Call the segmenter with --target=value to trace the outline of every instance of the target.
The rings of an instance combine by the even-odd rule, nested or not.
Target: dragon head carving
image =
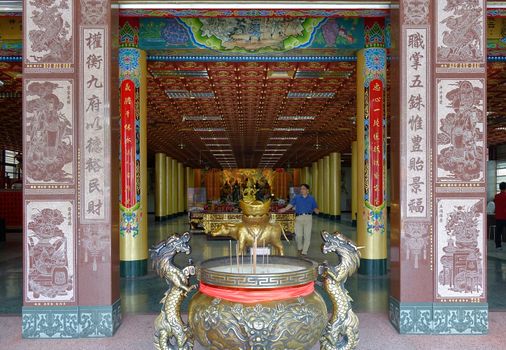
[[[322,251],[325,255],[330,252],[334,252],[341,257],[340,270],[345,270],[350,277],[357,270],[360,265],[360,248],[351,240],[343,234],[339,232],[336,232],[332,234],[326,231],[322,231],[321,235],[323,240]]]
[[[151,258],[154,264],[159,260],[166,258],[172,259],[177,253],[181,253],[190,254],[191,250],[189,243],[191,237],[189,232],[185,232],[185,233],[181,235],[175,234],[153,246],[149,250]]]

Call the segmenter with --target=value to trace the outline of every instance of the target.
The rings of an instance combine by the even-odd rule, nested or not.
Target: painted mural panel
[[[403,121],[406,132],[407,157],[408,167],[406,186],[406,217],[420,218],[427,217],[428,207],[428,196],[430,189],[430,179],[429,175],[430,167],[428,155],[429,135],[429,122],[428,113],[430,90],[428,71],[429,41],[428,29],[422,28],[406,29],[405,36],[406,40],[405,49],[405,56],[408,61],[406,79],[406,104],[407,118]]]
[[[84,124],[82,128],[83,137],[82,142],[82,160],[83,164],[82,179],[82,219],[87,220],[105,220],[105,180],[104,163],[106,152],[106,131],[104,127],[106,112],[106,83],[105,66],[106,62],[105,51],[106,44],[105,29],[97,28],[82,28],[82,35],[82,87],[82,103],[81,107]]]
[[[484,268],[483,264],[484,254],[483,233],[485,202],[482,198],[438,198],[436,202],[437,214],[437,256],[436,260],[437,272],[437,298],[475,298],[484,297]]]
[[[453,79],[437,79],[438,96],[437,113],[437,182],[484,182],[485,157],[484,126],[486,118],[484,110],[484,79],[457,80]]]
[[[437,63],[483,62],[485,55],[484,28],[484,0],[464,1],[445,0],[443,1],[436,1],[437,7],[437,36],[438,40],[437,47]]]
[[[139,47],[146,50],[183,49],[210,49],[223,52],[246,53],[268,53],[283,52],[300,48],[322,49],[331,48],[356,49],[364,47],[364,18],[239,18],[140,18]]]
[[[32,71],[70,71],[72,67],[74,58],[73,35],[73,10],[74,2],[69,0],[56,1],[52,0],[47,1],[43,0],[33,0],[29,1],[24,1],[24,9],[27,14],[25,17],[25,43],[29,43],[25,49],[24,61],[26,68]]]
[[[74,201],[36,201],[26,200],[26,215],[25,231],[26,237],[25,266],[26,270],[25,275],[25,299],[29,302],[49,301],[54,302],[66,302],[75,301],[74,254],[74,238],[73,234],[74,222]]]
[[[73,80],[54,80],[50,79],[42,80],[25,79],[25,113],[26,146],[25,165],[26,184],[73,184],[74,129],[73,114]]]

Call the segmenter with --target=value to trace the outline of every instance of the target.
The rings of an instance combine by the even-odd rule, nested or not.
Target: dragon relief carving
[[[66,0],[57,1],[51,0],[35,0],[29,2],[29,9],[33,10],[29,13],[29,18],[34,25],[29,27],[28,36],[31,49],[34,53],[42,53],[39,55],[30,55],[29,59],[37,63],[54,62],[71,62],[73,53],[72,46],[72,27],[64,13],[71,13],[70,5],[73,5]],[[36,26],[39,29],[30,29]]]
[[[444,13],[452,13],[440,21],[440,24],[445,26],[447,30],[442,31],[442,45],[438,46],[437,55],[440,60],[444,60],[452,62],[475,62],[483,60],[484,52],[483,41],[482,37],[483,31],[483,10],[481,1],[448,0],[445,7],[443,9]]]
[[[323,245],[322,250],[324,254],[335,252],[340,258],[340,263],[335,266],[330,266],[325,263],[321,265],[322,273],[324,280],[324,289],[329,295],[333,305],[333,312],[329,321],[320,338],[320,349],[325,350],[347,350],[356,348],[359,340],[359,322],[358,318],[352,309],[352,300],[344,286],[347,278],[355,273],[360,264],[360,256],[359,247],[345,236],[338,232],[331,234],[322,230]]]
[[[180,236],[176,234],[157,244],[150,249],[150,253],[153,264],[159,276],[165,280],[169,286],[164,296],[160,302],[163,306],[159,315],[155,321],[155,330],[154,345],[157,350],[193,350],[194,342],[193,334],[189,326],[184,323],[181,318],[180,309],[181,303],[189,292],[197,287],[189,284],[189,276],[195,274],[195,267],[191,264],[185,268],[181,269],[174,264],[174,258],[177,253],[181,253],[190,254],[190,248],[189,243],[191,235],[187,232]]]

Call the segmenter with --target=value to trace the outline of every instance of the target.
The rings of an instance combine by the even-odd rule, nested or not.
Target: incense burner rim
[[[243,273],[219,271],[213,271],[209,269],[216,266],[230,265],[230,257],[221,257],[208,259],[197,264],[196,269],[197,278],[200,282],[214,286],[232,288],[261,289],[277,288],[303,285],[315,281],[318,276],[318,263],[312,260],[285,256],[269,256],[269,264],[293,265],[295,263],[300,264],[300,269],[296,271],[264,273]],[[236,256],[232,256],[233,263],[235,263]]]

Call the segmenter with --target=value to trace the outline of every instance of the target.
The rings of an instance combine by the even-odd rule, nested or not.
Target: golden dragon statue
[[[360,264],[360,256],[359,247],[345,236],[338,232],[331,234],[322,230],[322,237],[324,242],[322,248],[323,253],[335,252],[340,258],[340,263],[335,266],[331,266],[325,263],[321,266],[324,288],[329,295],[333,305],[333,312],[329,321],[320,338],[320,349],[325,350],[348,350],[357,348],[359,337],[359,321],[351,306],[352,300],[344,286],[348,277],[355,273]]]
[[[176,234],[157,244],[150,249],[150,255],[154,266],[159,276],[165,280],[169,286],[164,296],[160,302],[163,306],[160,313],[154,322],[155,330],[154,344],[156,350],[189,350],[193,349],[194,343],[193,335],[190,328],[181,320],[180,308],[181,304],[188,293],[197,286],[189,284],[189,276],[195,274],[195,268],[190,261],[190,265],[181,269],[174,264],[174,258],[177,253],[190,253],[190,234],[187,232],[180,236]]]

